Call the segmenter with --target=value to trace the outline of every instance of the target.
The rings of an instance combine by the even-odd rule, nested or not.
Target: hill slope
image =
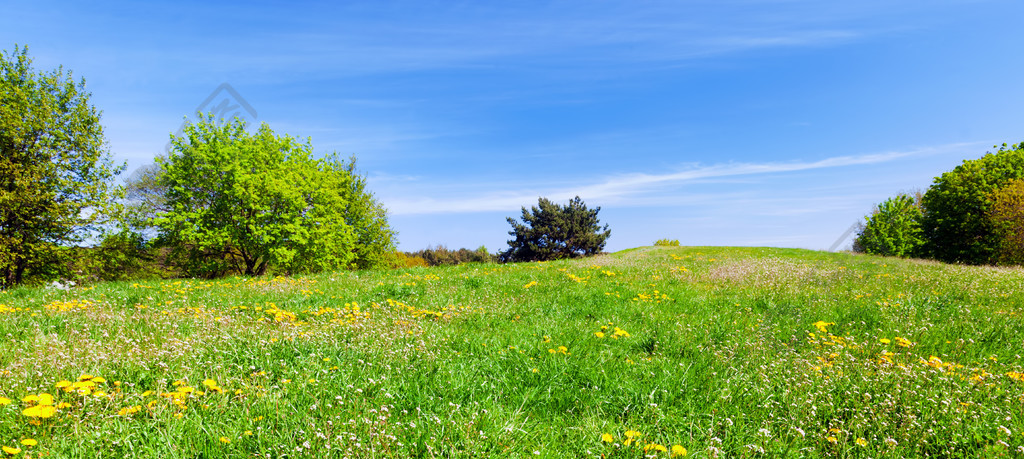
[[[0,445],[34,456],[185,457],[421,456],[668,457],[673,451],[698,457],[769,456],[992,456],[1024,453],[1024,372],[1021,313],[1024,309],[1024,272],[787,249],[647,247],[584,260],[328,274],[309,277],[107,284],[69,290],[20,289],[0,295]]]

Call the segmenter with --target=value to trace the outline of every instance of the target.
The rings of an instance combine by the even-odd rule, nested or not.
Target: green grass
[[[23,450],[14,457],[669,457],[674,444],[686,449],[690,457],[995,457],[1024,455],[1024,324],[1024,271],[784,249],[684,247],[647,247],[589,259],[562,262],[422,268],[384,272],[340,272],[306,277],[111,283],[69,290],[21,289],[0,293],[0,428],[0,445]],[[26,396],[46,393],[62,406],[49,417],[26,417]],[[60,389],[85,375],[102,377],[92,388]]]

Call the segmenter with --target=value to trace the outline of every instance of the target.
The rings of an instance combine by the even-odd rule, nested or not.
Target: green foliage
[[[993,263],[998,259],[1000,240],[989,214],[992,207],[992,193],[1015,179],[1024,178],[1024,143],[1007,147],[1005,143],[996,153],[989,153],[977,160],[966,160],[958,167],[937,177],[924,196],[922,202],[924,209],[921,226],[926,240],[925,248],[929,256],[945,262],[976,264]]]
[[[497,262],[497,257],[487,251],[486,247],[482,246],[475,250],[470,250],[465,248],[461,248],[457,250],[450,250],[442,245],[435,247],[429,247],[419,251],[406,254],[409,259],[422,259],[427,266],[451,265],[474,262],[480,263]]]
[[[658,239],[660,240],[655,241],[654,246],[679,247],[680,244],[678,240],[662,239]]]
[[[231,272],[258,276],[271,268],[279,272],[291,273],[384,265],[394,250],[392,239],[395,233],[387,225],[385,211],[365,189],[365,179],[354,174],[354,164],[337,160],[333,155],[320,159],[313,158],[311,143],[300,143],[290,136],[277,136],[264,122],[254,135],[246,132],[244,121],[237,119],[219,126],[210,115],[200,121],[187,125],[182,136],[172,139],[172,150],[167,158],[158,159],[161,168],[154,186],[148,188],[164,193],[162,200],[156,200],[154,224],[159,228],[161,243],[171,246],[173,259],[189,275],[215,277]]]
[[[858,236],[855,245],[867,253],[887,256],[910,257],[918,255],[921,247],[924,243],[920,226],[921,210],[918,200],[908,194],[901,194],[880,204],[870,216],[865,217],[866,222]]]
[[[355,232],[356,242],[353,248],[354,258],[351,267],[363,269],[390,267],[397,263],[395,241],[397,233],[389,226],[387,219],[387,211],[366,188],[366,178],[356,173],[356,161],[353,156],[347,164],[331,163],[332,167],[342,167],[332,172],[339,174],[347,174],[350,178],[346,192],[348,206],[345,211],[345,221]]]
[[[167,277],[171,274],[159,264],[160,251],[149,243],[142,234],[131,230],[124,229],[118,232],[106,234],[96,247],[79,248],[78,265],[75,278],[80,283],[153,279]]]
[[[424,258],[416,256],[411,256],[405,253],[396,251],[394,254],[394,261],[395,259],[394,267],[399,268],[428,267],[428,263]]]
[[[606,224],[602,229],[597,218],[600,207],[591,210],[587,208],[578,195],[565,206],[561,206],[543,197],[539,198],[538,206],[533,206],[531,210],[522,207],[522,223],[510,217],[506,219],[513,229],[508,233],[516,238],[508,241],[510,248],[500,255],[501,261],[538,261],[581,257],[595,255],[601,252],[610,233]]]
[[[114,167],[110,159],[98,110],[89,103],[90,93],[86,92],[84,80],[77,82],[60,68],[50,72],[36,72],[25,48],[0,55],[0,288],[10,288],[32,277],[43,280],[67,274],[65,267],[73,264],[73,252],[69,246],[83,240],[108,214],[112,194],[116,192],[112,184],[114,178],[123,168]]]
[[[1024,265],[1024,179],[1016,179],[1010,181],[1007,185],[993,192],[990,197],[992,204],[989,214],[989,218],[999,241],[997,260],[1000,264]]]

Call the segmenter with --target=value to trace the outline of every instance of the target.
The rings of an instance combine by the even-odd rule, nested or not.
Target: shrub
[[[677,240],[664,239],[660,239],[656,241],[655,241],[654,245],[657,246],[666,246],[675,247],[680,245],[679,241]]]
[[[497,261],[497,257],[491,254],[487,251],[486,247],[482,246],[474,250],[463,248],[456,250],[450,250],[442,245],[435,247],[429,247],[419,251],[405,254],[409,258],[418,258],[424,260],[425,264],[429,266],[446,265],[457,265],[463,263],[475,262],[484,263]]]
[[[907,194],[902,194],[885,201],[877,206],[872,215],[865,217],[866,221],[856,239],[854,246],[866,253],[880,255],[904,257],[917,256],[924,242],[920,226],[921,210],[919,200]]]
[[[607,224],[602,229],[597,218],[600,207],[591,210],[587,208],[578,195],[565,206],[560,206],[545,198],[539,198],[538,205],[529,210],[522,207],[522,223],[511,217],[507,218],[513,229],[508,233],[516,238],[508,241],[510,248],[499,256],[503,262],[526,261],[537,261],[590,256],[600,253],[610,235]]]
[[[428,266],[427,262],[424,258],[416,256],[411,256],[405,253],[396,251],[394,252],[395,268],[401,268],[424,267]]]
[[[992,204],[989,214],[989,218],[999,241],[996,257],[999,264],[1024,264],[1024,180],[1016,179],[1011,181],[1005,186],[993,192],[989,198]]]
[[[101,281],[117,281],[161,278],[173,275],[158,262],[160,250],[153,247],[140,233],[126,230],[115,233],[107,234],[96,247],[79,248],[77,272],[76,280],[81,283]]]

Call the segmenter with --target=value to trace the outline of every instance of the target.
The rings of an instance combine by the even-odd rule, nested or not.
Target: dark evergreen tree
[[[602,229],[597,218],[600,206],[592,210],[587,208],[581,199],[577,196],[564,207],[545,198],[539,198],[538,206],[534,206],[529,210],[522,208],[522,223],[511,217],[507,219],[513,229],[508,233],[515,238],[508,241],[509,249],[501,254],[501,262],[538,261],[589,256],[601,253],[611,232],[606,224]]]

